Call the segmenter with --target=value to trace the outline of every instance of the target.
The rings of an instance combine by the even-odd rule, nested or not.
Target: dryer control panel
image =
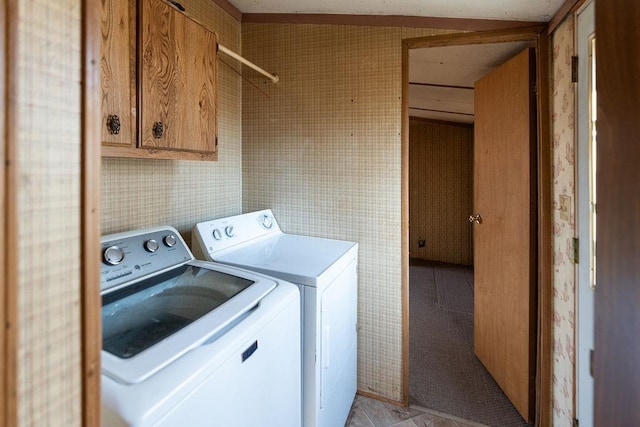
[[[121,286],[193,260],[193,256],[179,233],[172,227],[166,226],[138,231],[120,233],[103,236],[101,242],[102,263],[101,268],[101,291]]]
[[[220,254],[233,248],[237,248],[261,238],[277,234],[283,234],[270,209],[198,223],[192,228],[193,243],[192,247],[194,254],[198,259],[205,260],[210,259],[212,254]]]

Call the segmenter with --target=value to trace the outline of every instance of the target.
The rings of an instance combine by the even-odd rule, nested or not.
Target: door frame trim
[[[401,174],[402,262],[402,400],[405,405],[409,405],[409,202],[409,123],[408,92],[409,84],[408,73],[410,49],[474,44],[480,44],[523,41],[529,41],[536,51],[536,68],[538,132],[538,141],[536,150],[537,170],[537,309],[536,394],[536,409],[535,420],[536,426],[546,427],[551,425],[552,372],[552,251],[552,238],[551,203],[552,191],[551,168],[551,147],[549,105],[549,41],[546,24],[534,27],[518,28],[490,31],[461,33],[406,39],[402,41],[402,85],[401,156],[402,170]]]
[[[3,139],[1,160],[4,167],[0,179],[0,194],[3,199],[3,206],[1,215],[4,237],[0,247],[3,271],[0,277],[0,295],[1,299],[0,316],[2,323],[0,338],[0,364],[2,383],[0,390],[0,425],[16,425],[18,421],[18,403],[17,399],[18,377],[17,369],[18,353],[18,230],[19,220],[17,208],[17,179],[18,175],[16,155],[18,145],[16,108],[14,104],[17,88],[16,82],[19,76],[18,67],[16,38],[18,29],[17,4],[11,0],[3,0],[0,4],[0,20],[3,30],[0,36],[0,65],[3,77],[0,81],[0,109],[2,116],[0,120],[0,131]]]
[[[100,274],[101,180],[101,113],[100,104],[101,14],[100,3],[92,0],[81,0],[81,65],[82,69],[81,120],[81,175],[81,327],[82,345],[81,349],[82,371],[82,426],[99,427],[101,423],[101,398],[100,391],[101,369],[100,360],[102,339],[101,324]]]

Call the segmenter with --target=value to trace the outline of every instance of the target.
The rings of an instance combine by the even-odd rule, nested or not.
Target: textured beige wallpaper
[[[102,164],[102,234],[165,224],[175,226],[189,243],[191,226],[199,221],[241,213],[242,162],[241,139],[242,80],[238,73],[240,68],[237,62],[219,53],[218,111],[219,161],[213,162],[104,158]],[[220,43],[233,50],[240,51],[241,24],[209,0],[180,0],[187,12],[217,34]]]
[[[358,321],[359,325],[358,389],[397,401],[401,399],[401,336],[401,41],[405,32],[402,28],[293,24],[247,24],[242,27],[243,55],[280,76],[280,82],[274,85],[250,70],[243,71],[251,83],[243,85],[243,211],[271,208],[286,232],[356,241],[360,244],[358,297],[359,301]],[[442,33],[437,30],[412,30],[411,37]]]
[[[77,426],[81,425],[80,340],[80,40],[80,0],[64,0],[53,2],[42,0],[28,1],[20,0],[15,2],[19,16],[17,43],[18,64],[11,64],[18,67],[17,100],[13,101],[17,112],[18,224],[19,241],[18,316],[18,419],[21,426]]]
[[[473,128],[468,126],[440,123],[411,118],[409,136],[409,213],[409,247],[410,257],[472,266],[472,228],[468,221],[468,217],[472,210],[472,158]],[[419,240],[424,240],[425,246],[419,247]]]

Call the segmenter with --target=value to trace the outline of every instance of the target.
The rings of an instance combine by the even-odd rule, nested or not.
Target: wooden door
[[[216,124],[217,44],[216,35],[161,0],[142,0],[141,35],[142,43],[139,54],[139,64],[141,71],[141,147],[205,153],[216,153]]]
[[[596,178],[597,204],[595,318],[595,334],[593,366],[595,394],[595,426],[640,426],[640,308],[640,143],[638,139],[640,132],[640,86],[637,81],[640,70],[640,52],[637,47],[640,36],[640,2],[617,0],[602,1],[596,0],[595,18],[597,39],[596,72],[597,100],[597,174]]]
[[[534,383],[535,353],[535,199],[535,160],[536,134],[535,103],[533,90],[535,79],[534,50],[528,48],[475,83],[474,178],[474,208],[481,218],[474,225],[474,303],[474,351],[526,421],[533,420],[535,403]]]

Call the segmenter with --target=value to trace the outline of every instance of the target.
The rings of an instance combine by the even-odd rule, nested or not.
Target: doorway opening
[[[476,80],[520,51],[531,47],[537,59],[546,48],[546,37],[540,30],[517,30],[461,34],[406,40],[403,58],[403,144],[405,185],[403,190],[405,255],[403,260],[406,271],[405,298],[405,390],[406,403],[493,425],[527,425],[504,396],[493,398],[487,389],[502,393],[474,353],[474,281],[473,232],[468,221],[473,210],[474,166],[473,152],[474,114],[473,88]],[[551,353],[546,346],[550,321],[546,312],[548,303],[550,254],[541,248],[541,240],[550,238],[549,225],[534,211],[532,233],[535,242],[533,272],[534,300],[531,338],[534,356],[533,379],[537,370],[538,384],[532,381],[529,392],[531,399],[529,422],[548,411],[543,395],[550,392],[550,375],[547,364]],[[548,163],[541,155],[548,147],[548,140],[540,128],[546,126],[546,98],[537,100],[534,106],[539,118],[535,126],[538,137],[532,147],[534,171],[531,184],[535,189],[548,178]],[[535,64],[537,88],[546,87],[545,74],[546,62],[543,58]],[[533,209],[537,212],[548,207],[548,193],[540,191],[534,194]],[[483,66],[471,65],[473,57],[484,60]],[[536,390],[540,405],[534,416]],[[499,409],[500,399],[506,402],[506,412]],[[501,421],[485,414],[502,415]],[[475,222],[481,221],[480,216],[473,216]],[[479,402],[480,409],[472,407]]]

